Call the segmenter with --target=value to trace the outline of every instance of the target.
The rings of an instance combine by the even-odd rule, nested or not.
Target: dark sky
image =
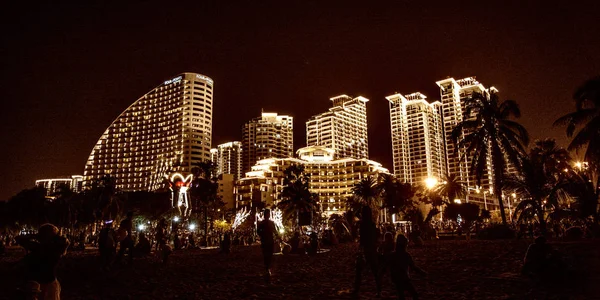
[[[160,5],[148,2],[110,6],[84,4],[37,4],[33,1],[10,1],[31,4],[27,7],[2,6],[2,42],[0,47],[2,116],[0,199],[7,199],[21,189],[32,186],[35,179],[81,173],[89,152],[105,128],[133,101],[163,81],[185,71],[202,73],[215,79],[213,145],[241,138],[241,126],[247,120],[260,114],[261,108],[295,116],[295,148],[305,145],[305,121],[312,115],[325,111],[330,105],[329,97],[340,94],[361,95],[368,98],[369,141],[371,158],[392,169],[388,105],[384,97],[396,92],[405,93],[421,91],[431,100],[440,97],[435,81],[448,77],[459,78],[473,76],[486,85],[496,85],[502,97],[516,99],[521,105],[523,116],[521,120],[534,138],[555,137],[563,144],[567,142],[563,129],[552,128],[552,121],[574,108],[571,102],[573,90],[587,79],[600,74],[600,30],[598,1],[538,1],[544,5],[523,3],[535,1],[395,1],[376,6],[358,5],[332,1],[298,1],[284,6],[268,5],[263,1],[224,1],[187,4],[179,1],[164,2]]]

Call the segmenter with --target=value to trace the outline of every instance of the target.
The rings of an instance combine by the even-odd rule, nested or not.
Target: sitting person
[[[551,277],[556,277],[561,275],[565,272],[565,267],[559,253],[553,250],[551,246],[546,243],[546,237],[540,236],[535,239],[533,244],[530,245],[525,256],[522,270],[522,274],[532,276],[539,276],[548,279]]]
[[[150,254],[151,249],[151,245],[149,240],[148,240],[143,232],[142,231],[139,235],[138,242],[135,248],[137,254],[141,256],[145,256]]]

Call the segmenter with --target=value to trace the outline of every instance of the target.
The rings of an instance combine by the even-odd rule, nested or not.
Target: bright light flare
[[[138,226],[138,230],[141,231],[143,231],[144,230],[146,226],[143,224],[139,224]]]
[[[244,222],[249,215],[250,213],[250,211],[245,208],[243,208],[243,209],[237,212],[233,223],[232,225],[232,229],[235,231],[236,228]]]
[[[433,188],[438,184],[438,180],[436,178],[432,177],[427,177],[429,178],[425,179],[425,184],[428,189],[432,189]]]
[[[271,210],[271,220],[275,223],[276,227],[279,231],[284,230],[283,221],[283,214],[281,210],[279,209],[273,209],[275,210]],[[262,221],[264,218],[264,214],[265,213],[261,212],[256,214],[257,223],[258,222]]]
[[[191,231],[195,230],[196,226],[195,224],[190,224],[189,226],[189,230],[193,230]]]
[[[460,199],[454,199],[454,203],[459,204],[461,204],[462,203]]]
[[[181,219],[177,216],[175,216],[173,219],[174,222],[177,222]]]

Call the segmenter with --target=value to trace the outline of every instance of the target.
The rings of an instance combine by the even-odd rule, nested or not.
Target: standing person
[[[114,235],[114,231],[112,228],[112,220],[105,222],[104,228],[100,231],[98,239],[98,243],[101,261],[102,267],[104,270],[108,270],[113,257],[116,251],[116,244]]]
[[[271,274],[270,269],[272,261],[274,250],[275,241],[277,232],[276,229],[275,224],[270,218],[270,209],[266,209],[264,213],[264,219],[257,226],[257,234],[259,235],[261,242],[261,247],[266,271],[265,274],[265,279],[267,283],[270,283],[270,278]]]
[[[17,243],[25,248],[29,252],[24,258],[26,270],[26,280],[39,283],[41,292],[40,299],[47,300],[59,300],[61,288],[56,276],[56,270],[61,256],[65,254],[69,243],[67,239],[58,234],[59,231],[57,227],[51,224],[44,224],[39,229],[38,234],[17,237]]]
[[[409,292],[413,300],[418,299],[418,295],[409,277],[409,268],[426,276],[427,273],[415,265],[411,255],[407,252],[408,240],[404,235],[401,234],[397,236],[396,243],[396,250],[391,256],[390,266],[392,278],[398,292],[399,299],[405,299],[404,291],[408,291]]]
[[[377,251],[377,242],[378,230],[373,221],[371,208],[365,205],[362,209],[362,218],[359,229],[360,239],[360,243],[359,245],[360,251],[357,258],[356,267],[356,273],[354,290],[353,294],[357,295],[360,289],[363,267],[369,266],[375,278],[377,291],[377,296],[380,296],[381,292],[381,278],[379,270],[378,261],[379,257]]]
[[[118,230],[118,233],[120,241],[120,246],[119,251],[117,257],[117,261],[121,261],[126,251],[128,252],[128,259],[130,264],[134,263],[133,262],[134,242],[132,234],[133,220],[132,222],[133,216],[133,212],[127,212],[127,218],[120,222],[120,226]]]
[[[166,231],[167,227],[166,220],[162,217],[157,225],[155,239],[156,237],[156,248],[157,252],[159,251],[166,242]]]

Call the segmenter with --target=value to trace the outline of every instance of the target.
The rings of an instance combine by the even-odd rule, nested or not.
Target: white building
[[[340,95],[330,99],[333,105],[327,112],[314,116],[306,122],[307,138],[307,146],[323,146],[335,150],[335,158],[355,158],[357,159],[368,158],[367,116],[366,111],[366,104],[369,100],[361,96],[355,98],[345,95]]]
[[[243,156],[242,143],[238,141],[232,141],[234,142],[229,142],[218,145],[217,148],[211,150],[211,154],[216,157],[214,157],[213,163],[215,163],[217,168],[217,175],[226,174],[231,174],[234,176],[233,180],[237,180],[242,178],[242,158]]]
[[[406,182],[415,185],[423,185],[427,178],[441,179],[445,177],[447,170],[444,136],[441,111],[442,103],[438,101],[428,102],[423,94],[417,92],[405,96],[399,93],[385,97],[389,102],[391,126],[394,175],[402,182]]]
[[[35,181],[35,187],[42,187],[46,189],[46,195],[50,196],[56,193],[61,186],[66,186],[70,188],[74,193],[80,192],[83,188],[83,176],[79,175],[73,175],[69,177],[65,176],[65,177],[49,179],[40,179]]]
[[[84,181],[90,181],[98,179],[105,175],[110,175],[116,179],[117,188],[126,191],[155,190],[160,186],[166,175],[176,172],[189,173],[194,164],[211,159],[213,80],[204,75],[193,73],[183,73],[165,81],[138,99],[114,120],[101,136],[91,152],[84,169]]]
[[[244,125],[243,130],[242,152],[243,154],[243,172],[248,171],[257,161],[268,158],[281,158],[293,156],[293,117],[285,115],[279,115],[276,113],[265,113],[263,112],[260,117],[252,119]]]
[[[463,79],[457,80],[453,78],[449,78],[436,82],[440,89],[440,94],[443,107],[443,114],[447,157],[449,174],[455,175],[467,186],[472,189],[477,188],[477,183],[475,175],[470,173],[470,156],[465,155],[466,147],[457,148],[452,140],[452,132],[458,124],[465,120],[464,115],[465,108],[464,104],[464,100],[468,98],[475,92],[484,94],[487,93],[487,89],[473,77],[468,77]],[[488,171],[486,175],[481,178],[481,185],[482,189],[491,189],[492,176],[491,167],[491,163],[488,159]],[[470,133],[464,132],[460,135],[463,137]]]
[[[389,173],[380,163],[363,158],[359,159],[349,158],[335,159],[335,150],[320,146],[300,148],[297,152],[299,158],[271,158],[258,161],[251,171],[246,173],[246,177],[236,182],[235,195],[238,207],[254,206],[261,202],[266,205],[275,205],[283,199],[281,193],[283,189],[284,171],[292,165],[300,165],[304,166],[306,174],[310,175],[309,190],[318,195],[322,211],[327,214],[341,213],[346,210],[346,200],[353,196],[352,188],[365,177],[376,176],[381,173]]]

